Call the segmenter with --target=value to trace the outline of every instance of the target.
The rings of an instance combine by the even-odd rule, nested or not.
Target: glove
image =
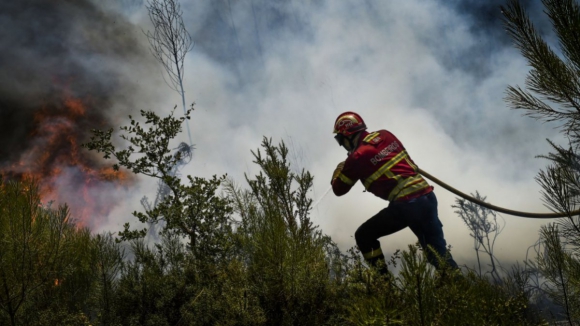
[[[345,161],[339,163],[334,171],[332,178],[332,183],[338,177],[344,167],[345,163]]]

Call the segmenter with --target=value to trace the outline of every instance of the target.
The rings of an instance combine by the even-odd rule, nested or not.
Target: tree
[[[188,184],[182,184],[180,179],[172,171],[182,158],[183,152],[171,153],[170,141],[181,131],[181,125],[185,119],[189,119],[189,110],[185,117],[176,118],[171,114],[163,119],[151,111],[141,111],[141,115],[145,118],[146,129],[138,122],[130,116],[130,125],[121,127],[121,131],[127,132],[120,136],[131,144],[126,149],[117,150],[111,141],[112,129],[107,131],[93,130],[94,135],[89,143],[85,144],[88,149],[103,153],[105,158],[115,157],[118,161],[114,166],[115,170],[123,167],[133,172],[158,179],[168,186],[170,193],[155,206],[143,212],[132,213],[143,223],[157,223],[161,221],[165,223],[162,234],[177,234],[188,239],[189,248],[196,258],[208,258],[217,259],[225,254],[228,249],[227,240],[231,227],[229,220],[232,210],[229,200],[218,195],[217,191],[226,176],[219,177],[214,176],[209,179],[187,176]],[[131,230],[128,222],[120,234],[123,241],[143,237],[147,230]]]
[[[568,213],[567,217],[560,219],[554,224],[543,229],[540,235],[546,246],[546,252],[538,257],[538,263],[541,271],[548,280],[547,290],[563,306],[567,320],[571,326],[574,319],[580,319],[579,304],[574,305],[570,299],[580,295],[580,216],[571,214],[577,209],[580,202],[580,23],[580,7],[575,0],[541,0],[557,35],[561,54],[556,53],[538,33],[524,10],[517,0],[510,0],[507,6],[502,8],[507,29],[514,41],[516,46],[532,67],[526,79],[527,90],[512,86],[508,87],[506,100],[513,109],[524,110],[525,114],[539,120],[559,122],[561,131],[568,137],[568,143],[565,147],[548,141],[555,152],[542,156],[551,162],[545,170],[540,171],[536,179],[543,188],[543,200],[554,211]]]
[[[495,282],[500,282],[501,278],[498,272],[496,264],[499,263],[494,255],[494,246],[497,238],[504,228],[500,224],[497,218],[497,214],[493,211],[464,199],[456,198],[456,205],[451,205],[458,210],[454,211],[460,216],[471,232],[470,235],[474,240],[474,247],[476,254],[478,264],[479,276],[482,276],[481,263],[479,253],[482,252],[488,255],[490,261],[491,269],[490,273]],[[482,197],[477,191],[472,196],[481,201],[485,201],[486,197]]]
[[[181,318],[180,310],[198,291],[195,283],[187,284],[192,281],[187,277],[187,255],[183,245],[178,237],[174,235],[162,235],[160,243],[155,244],[154,248],[149,248],[141,238],[130,242],[133,258],[125,262],[116,287],[113,309],[121,325],[178,325]]]
[[[119,265],[120,249],[114,245],[110,236],[97,237],[93,266],[98,266],[95,276],[98,292],[93,321],[112,324],[141,325],[343,325],[427,324],[456,325],[462,324],[519,325],[539,324],[527,319],[526,297],[518,291],[508,291],[470,273],[456,282],[450,282],[454,273],[435,273],[415,246],[402,253],[402,271],[397,278],[388,280],[378,275],[376,269],[367,267],[358,253],[351,250],[350,258],[340,253],[336,245],[313,224],[310,218],[312,200],[309,195],[314,177],[308,171],[292,169],[288,160],[289,152],[283,141],[276,146],[265,137],[260,148],[252,153],[261,171],[253,177],[246,176],[247,188],[237,187],[230,178],[225,184],[226,198],[216,195],[222,178],[205,179],[188,177],[188,184],[184,184],[169,172],[180,155],[171,152],[170,142],[180,130],[181,122],[187,118],[160,117],[153,113],[142,111],[145,121],[143,125],[131,118],[130,126],[121,127],[122,137],[131,144],[124,150],[116,150],[111,141],[112,131],[95,131],[88,148],[104,153],[106,158],[117,158],[116,168],[123,168],[164,181],[172,192],[158,205],[142,213],[133,213],[142,221],[165,221],[159,242],[150,247],[140,238],[146,233],[126,227],[120,239],[130,240],[133,259]],[[393,257],[390,262],[394,264],[398,257]]]
[[[169,171],[168,174],[175,177],[180,178],[180,169],[191,161],[192,157],[192,152],[193,146],[188,145],[182,141],[177,147],[174,155],[180,155],[180,159],[176,163]],[[146,210],[151,210],[156,206],[171,193],[171,189],[164,183],[162,179],[159,179],[157,183],[157,189],[154,201],[150,202],[147,196],[142,197],[141,204]],[[164,223],[157,223],[149,222],[148,225],[149,229],[148,234],[156,238],[160,230],[164,227]]]
[[[253,178],[246,176],[249,189],[239,189],[230,181],[228,188],[235,209],[241,219],[237,233],[241,236],[243,261],[247,261],[252,294],[257,298],[266,315],[268,324],[283,325],[321,325],[330,318],[332,294],[330,290],[328,258],[334,247],[330,239],[322,234],[309,218],[313,200],[307,195],[312,188],[313,176],[307,171],[293,172],[288,161],[288,149],[283,141],[277,146],[265,137],[262,142],[262,150],[252,151],[255,161],[261,168],[260,173]]]
[[[181,97],[184,114],[187,115],[184,86],[184,60],[186,55],[194,46],[193,40],[185,27],[182,16],[182,11],[178,0],[149,0],[147,7],[149,16],[154,28],[153,32],[147,30],[146,35],[149,41],[153,56],[160,62],[170,80],[165,79],[170,88],[179,93]],[[188,134],[189,144],[182,142],[176,149],[176,156],[178,152],[181,157],[168,173],[179,178],[179,169],[190,162],[193,148],[194,148],[189,124],[186,124]],[[150,210],[169,194],[170,190],[163,180],[159,180],[157,191],[154,202],[150,202],[146,196],[142,198],[141,203],[146,210]],[[156,223],[149,223],[149,233],[157,238],[158,228],[164,226]]]
[[[564,314],[567,318],[569,323],[573,325],[573,320],[579,320],[580,316],[580,275],[576,274],[580,269],[578,257],[574,252],[564,247],[561,241],[558,227],[553,224],[542,228],[541,234],[546,250],[538,255],[537,264],[542,274],[548,281],[544,284],[543,289],[552,300],[564,309]]]
[[[121,248],[119,244],[115,242],[111,233],[96,235],[93,239],[95,256],[93,262],[96,263],[96,288],[99,294],[96,299],[99,314],[99,321],[104,325],[111,325],[115,324],[116,320],[114,305],[116,292],[118,287],[118,280],[123,267],[123,261],[125,257],[125,252]]]
[[[40,314],[46,318],[56,318],[58,314],[55,309],[62,310],[67,313],[78,313],[88,301],[93,275],[89,262],[92,257],[90,234],[87,229],[77,228],[69,218],[68,208],[64,206],[54,208],[42,206],[37,183],[30,181],[17,182],[13,181],[4,181],[0,180],[0,241],[2,249],[0,251],[0,324],[8,324],[15,325],[32,323],[41,319]],[[59,324],[66,324],[62,318],[57,318]]]
[[[153,32],[148,31],[146,34],[148,38],[153,56],[162,64],[169,78],[168,85],[181,95],[184,114],[187,115],[185,103],[185,93],[183,84],[184,76],[184,61],[186,54],[193,48],[194,43],[184,24],[182,16],[182,11],[178,0],[149,0],[147,7],[150,19],[154,28]],[[188,124],[187,127],[190,145],[192,145],[191,133]]]
[[[178,161],[182,159],[182,151],[172,153],[170,142],[181,130],[181,123],[188,117],[174,118],[172,114],[162,119],[152,112],[141,111],[145,121],[143,126],[131,117],[130,125],[121,127],[124,133],[121,137],[131,143],[126,149],[117,151],[111,142],[112,130],[104,131],[95,130],[94,135],[86,147],[104,154],[106,158],[116,158],[118,163],[113,166],[117,169],[124,167],[136,173],[155,178],[163,182],[170,191],[156,206],[133,214],[142,222],[157,223],[161,221],[165,223],[161,232],[160,242],[151,249],[140,239],[146,234],[146,230],[132,230],[127,223],[119,240],[130,240],[134,258],[123,267],[115,297],[116,317],[122,324],[135,325],[147,324],[156,325],[189,324],[194,325],[235,324],[253,325],[261,324],[264,318],[255,296],[249,291],[247,270],[236,251],[230,216],[232,209],[229,198],[219,196],[217,192],[225,176],[218,178],[214,176],[208,179],[187,176],[188,184],[183,184],[172,171]],[[182,244],[183,239],[187,240],[186,247]]]

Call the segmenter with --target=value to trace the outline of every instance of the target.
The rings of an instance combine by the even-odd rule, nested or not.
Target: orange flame
[[[77,220],[80,226],[93,226],[108,215],[120,199],[114,193],[124,189],[132,183],[133,177],[126,171],[115,171],[112,167],[107,167],[90,156],[87,150],[80,147],[80,143],[86,140],[87,128],[82,126],[94,123],[86,118],[87,109],[81,98],[67,97],[58,105],[47,106],[40,109],[34,115],[34,130],[30,135],[33,146],[22,155],[19,161],[14,163],[0,173],[16,179],[25,180],[38,180],[43,203],[52,202],[56,204],[65,204],[69,206],[72,217]]]

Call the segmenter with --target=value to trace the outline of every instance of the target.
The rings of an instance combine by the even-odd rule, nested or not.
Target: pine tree
[[[559,51],[554,50],[542,37],[534,27],[527,14],[517,0],[511,0],[502,10],[508,32],[514,40],[516,46],[527,60],[531,68],[526,80],[527,91],[518,86],[509,86],[507,92],[507,101],[513,109],[523,110],[525,114],[539,120],[560,123],[561,132],[567,136],[569,142],[565,146],[549,141],[554,151],[541,157],[549,160],[549,166],[544,170],[540,171],[536,179],[543,188],[543,200],[554,211],[567,213],[569,215],[542,229],[541,238],[545,245],[545,252],[538,257],[538,265],[540,270],[547,279],[545,289],[557,303],[562,305],[565,317],[570,325],[580,319],[580,248],[580,216],[571,214],[579,208],[580,198],[580,21],[580,6],[575,0],[542,0],[543,5],[558,38]]]
[[[13,181],[4,181],[0,178],[0,289],[0,324],[4,325],[43,324],[81,325],[89,321],[81,312],[90,299],[94,276],[90,262],[93,257],[91,237],[87,229],[77,227],[71,220],[66,206],[52,208],[41,204],[38,185],[30,181],[17,182]]]

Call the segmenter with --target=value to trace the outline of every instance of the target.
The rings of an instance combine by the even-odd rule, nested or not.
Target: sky
[[[360,182],[344,197],[335,197],[329,190],[332,171],[347,156],[333,139],[332,129],[335,118],[344,111],[355,111],[362,116],[370,130],[386,129],[396,134],[419,167],[467,194],[477,191],[493,204],[511,209],[547,213],[541,200],[540,187],[533,178],[548,162],[535,157],[550,151],[546,138],[564,144],[555,124],[541,123],[508,108],[503,99],[507,85],[523,85],[529,68],[503,29],[500,8],[504,1],[451,0],[363,1],[300,0],[282,1],[250,0],[182,0],[184,22],[196,45],[184,60],[186,103],[196,103],[189,125],[195,147],[192,161],[181,173],[204,177],[226,174],[244,186],[244,175],[252,176],[259,172],[250,150],[257,150],[264,136],[290,146],[292,168],[298,171],[304,168],[314,175],[312,220],[344,250],[355,245],[353,234],[359,225],[389,204],[365,192]],[[48,75],[73,71],[85,82],[71,88],[100,98],[91,107],[101,126],[127,123],[126,115],[136,116],[141,108],[166,115],[177,105],[176,115],[181,114],[179,95],[164,84],[162,67],[152,58],[144,31],[152,29],[143,0],[38,1],[25,0],[33,5],[1,4],[0,24],[5,34],[0,43],[7,53],[0,55],[0,69],[11,72],[0,78],[0,114],[3,122],[1,160],[14,155],[25,132],[12,126],[34,109],[20,97],[33,91],[46,97],[48,85],[55,87]],[[550,221],[500,215],[506,226],[496,242],[495,252],[502,264],[524,259],[528,248],[538,240],[540,226]],[[458,263],[473,266],[475,255],[468,229],[454,211],[455,196],[435,184],[445,236]],[[141,195],[154,196],[154,181],[142,179],[121,195],[122,199],[107,217],[94,224],[94,232],[119,231],[124,223],[137,221],[129,212],[140,209]],[[556,48],[552,30],[539,1],[522,1],[541,34]],[[407,229],[380,240],[386,255],[417,241],[411,231]],[[9,19],[13,13],[28,18],[17,22]],[[188,141],[185,132],[176,141]]]

